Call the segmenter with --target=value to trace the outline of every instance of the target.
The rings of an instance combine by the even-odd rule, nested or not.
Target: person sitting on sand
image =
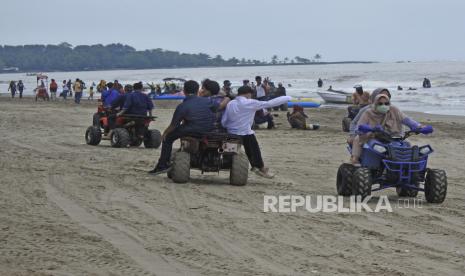
[[[261,101],[253,99],[254,90],[248,86],[243,86],[238,89],[238,96],[233,100],[229,102],[223,115],[222,120],[223,127],[226,128],[229,133],[241,136],[243,145],[248,158],[254,172],[263,177],[269,178],[273,177],[265,166],[262,158],[260,149],[252,128],[256,111],[281,105],[291,100],[291,97],[287,96],[278,97],[268,101]]]
[[[390,104],[390,98],[386,95],[380,94],[375,97],[372,107],[362,115],[357,125],[357,128],[362,125],[370,125],[371,127],[380,126],[389,133],[393,135],[401,135],[403,132],[403,124],[412,129],[422,128],[421,124],[409,118],[396,107]],[[362,152],[362,145],[375,137],[374,133],[359,134],[353,139],[351,161],[353,165],[357,166],[361,165],[359,160]]]
[[[299,105],[295,105],[294,104],[292,113],[287,112],[287,118],[292,128],[304,130],[315,130],[319,128],[319,125],[315,125],[307,124],[307,121],[308,117],[305,113],[303,108]]]
[[[215,107],[211,100],[207,97],[201,97],[197,96],[199,89],[199,84],[193,80],[189,80],[184,83],[184,93],[186,97],[182,103],[177,106],[172,118],[170,125],[165,130],[162,136],[162,147],[160,157],[154,169],[148,172],[154,175],[166,173],[170,170],[170,161],[173,143],[178,139],[190,133],[204,133],[211,132],[214,128],[215,115],[213,111]]]
[[[267,129],[273,129],[275,126],[272,114],[265,109],[261,109],[261,110],[256,111],[254,119],[254,129],[258,129],[261,124],[267,123]]]

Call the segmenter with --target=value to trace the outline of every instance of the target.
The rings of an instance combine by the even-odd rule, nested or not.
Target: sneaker
[[[148,172],[149,174],[156,175],[167,173],[171,170],[171,167],[170,166],[164,167],[157,167],[159,166],[156,167],[152,170]]]

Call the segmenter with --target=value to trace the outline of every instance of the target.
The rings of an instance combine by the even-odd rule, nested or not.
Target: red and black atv
[[[101,132],[109,131],[109,112],[105,110],[101,104],[98,106],[98,112],[93,115],[93,125],[88,127],[85,134],[86,143],[89,145],[98,145],[102,140],[110,140],[111,146],[117,148],[128,147],[132,146],[137,147],[144,143],[145,148],[158,148],[161,144],[161,133],[155,129],[149,129],[149,125],[157,117],[151,116],[146,116],[126,114],[125,115],[116,117],[116,127],[110,131],[110,135],[105,135]]]

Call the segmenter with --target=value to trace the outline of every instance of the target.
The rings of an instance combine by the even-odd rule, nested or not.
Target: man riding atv
[[[352,94],[352,105],[347,108],[348,112],[348,116],[344,118],[342,122],[342,127],[344,132],[349,132],[350,123],[357,115],[361,109],[369,105],[371,101],[370,100],[370,93],[366,91],[364,91],[362,86],[361,85],[357,85],[353,87],[357,90]]]
[[[106,96],[105,100],[108,108],[103,108],[103,104],[99,106],[98,111],[94,116],[93,121],[93,126],[89,127],[86,132],[86,143],[92,145],[98,145],[101,139],[110,139],[112,147],[119,147],[138,146],[143,142],[146,148],[158,148],[161,142],[161,135],[159,131],[154,129],[148,129],[150,122],[155,119],[152,115],[153,103],[142,91],[142,84],[137,82],[134,86],[137,90],[131,94],[132,86],[126,85],[124,94],[119,94],[114,97],[111,103]],[[106,132],[102,137],[101,132],[101,128]]]
[[[169,126],[164,132],[162,136],[162,148],[160,157],[157,164],[153,170],[149,171],[149,173],[156,175],[169,172],[171,166],[170,162],[173,142],[182,137],[187,136],[192,133],[207,133],[214,130],[215,120],[215,116],[214,112],[215,108],[213,101],[207,97],[201,97],[197,96],[199,89],[199,85],[196,81],[190,80],[184,83],[184,93],[186,97],[182,103],[178,105],[173,115],[172,121]]]

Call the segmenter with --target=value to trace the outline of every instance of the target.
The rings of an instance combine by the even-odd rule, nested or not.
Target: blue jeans
[[[76,104],[80,104],[80,101],[82,96],[82,92],[75,92],[75,102]]]

